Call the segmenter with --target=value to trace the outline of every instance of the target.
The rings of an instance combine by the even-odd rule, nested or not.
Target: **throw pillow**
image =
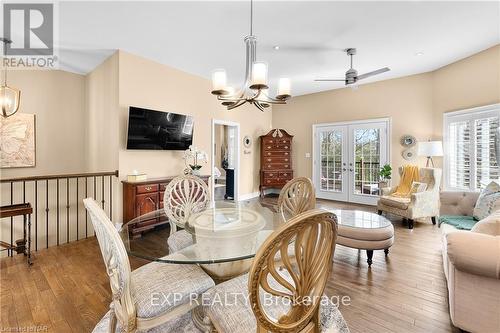
[[[426,183],[413,181],[412,184],[410,192],[410,194],[416,193],[423,192],[427,189],[427,185]]]
[[[481,220],[485,218],[495,211],[500,205],[500,185],[492,180],[481,192],[480,196],[479,196],[473,211],[473,217],[477,220]]]

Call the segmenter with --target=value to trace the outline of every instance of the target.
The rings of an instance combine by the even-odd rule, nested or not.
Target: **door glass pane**
[[[342,132],[337,130],[332,130],[330,131],[324,131],[320,132],[320,161],[321,165],[320,182],[320,189],[324,191],[342,192]]]
[[[354,130],[354,150],[355,163],[354,192],[356,194],[362,194],[377,195],[379,192],[379,188],[378,184],[379,180],[380,160],[380,129],[376,128],[359,128]]]

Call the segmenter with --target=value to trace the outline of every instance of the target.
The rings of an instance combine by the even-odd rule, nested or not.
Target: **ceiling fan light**
[[[2,85],[0,88],[0,106],[2,113],[2,117],[7,117],[11,116],[17,112],[19,108],[20,102],[20,90],[10,87],[6,85]]]

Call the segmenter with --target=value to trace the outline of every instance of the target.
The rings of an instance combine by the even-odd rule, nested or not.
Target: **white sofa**
[[[469,231],[456,230],[453,226],[446,224],[441,225],[442,232],[443,260],[444,270],[447,280],[449,300],[449,309],[452,322],[456,327],[470,332],[493,333],[500,333],[500,211],[497,211],[488,217],[480,221]],[[441,215],[471,215],[479,193],[461,192],[441,192]]]

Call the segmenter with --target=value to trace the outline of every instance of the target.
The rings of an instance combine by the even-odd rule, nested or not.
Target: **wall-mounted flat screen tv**
[[[135,107],[129,107],[128,135],[127,140],[127,149],[146,150],[187,150],[192,143],[193,137],[193,117],[169,112],[164,112]]]

